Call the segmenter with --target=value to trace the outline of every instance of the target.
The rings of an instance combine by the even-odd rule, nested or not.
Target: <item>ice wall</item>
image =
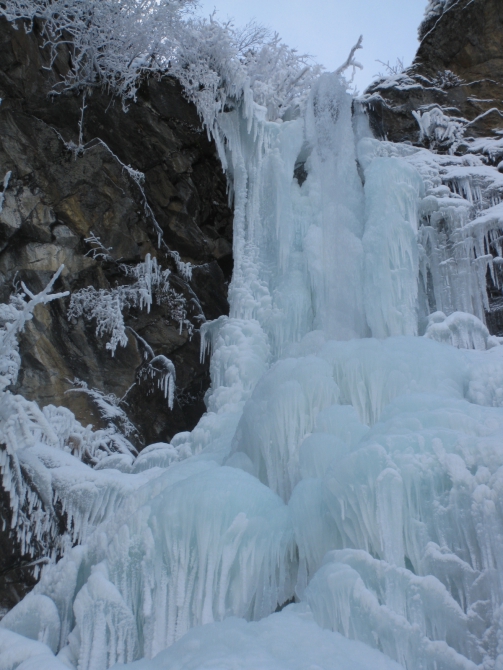
[[[235,212],[234,272],[230,289],[231,314],[201,328],[202,354],[211,354],[211,387],[206,397],[207,411],[193,432],[178,434],[170,445],[152,444],[137,457],[110,457],[93,469],[67,452],[63,430],[57,446],[36,425],[24,441],[21,413],[1,418],[0,428],[16,424],[15,458],[30,468],[47,505],[55,495],[74,517],[74,547],[55,565],[47,567],[37,588],[0,623],[0,670],[53,662],[81,670],[100,670],[139,659],[136,668],[200,668],[205,663],[236,667],[305,668],[307,662],[325,670],[350,667],[417,670],[499,670],[503,665],[503,349],[483,324],[487,271],[498,286],[501,175],[474,156],[436,155],[420,148],[373,140],[361,114],[355,118],[346,85],[337,74],[325,74],[318,79],[305,103],[272,123],[249,94],[218,118],[220,155],[229,175]],[[294,598],[300,603],[274,614],[277,607]],[[31,640],[22,652],[20,635]]]
[[[421,178],[414,168],[399,158],[375,158],[365,170],[365,205],[366,215],[363,247],[365,252],[364,297],[366,315],[372,336],[380,338],[396,335],[417,335],[418,251],[417,238],[418,224],[418,204],[424,187]],[[364,153],[366,139],[360,143],[360,155]]]

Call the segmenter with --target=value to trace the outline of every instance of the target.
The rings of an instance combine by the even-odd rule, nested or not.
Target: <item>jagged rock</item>
[[[377,136],[394,141],[418,143],[419,139],[419,129],[411,111],[425,110],[438,104],[450,116],[466,120],[469,124],[465,135],[476,137],[493,135],[494,131],[503,128],[503,6],[500,0],[461,0],[451,4],[443,14],[424,25],[421,42],[412,66],[400,74],[376,82],[369,87],[364,96],[373,129]]]

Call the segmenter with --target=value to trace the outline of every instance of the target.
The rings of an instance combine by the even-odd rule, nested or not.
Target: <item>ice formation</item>
[[[59,501],[71,520],[71,532],[58,549],[62,557],[44,567],[39,584],[0,622],[0,670],[58,668],[105,670],[117,663],[141,670],[168,668],[279,668],[450,670],[497,670],[503,665],[503,349],[484,325],[488,278],[500,288],[503,176],[474,153],[461,156],[375,140],[339,73],[320,75],[305,102],[278,119],[248,91],[216,119],[221,159],[229,175],[234,205],[234,273],[229,291],[231,315],[201,326],[201,354],[210,353],[212,385],[206,398],[207,412],[192,432],[178,434],[170,444],[152,444],[138,456],[109,442],[114,437],[82,428],[66,410],[38,407],[4,390],[0,428],[9,446],[1,465],[29,546],[32,531],[42,543],[54,501]],[[18,364],[14,341],[2,355],[2,374]],[[5,307],[4,332],[17,316]],[[84,448],[90,454],[93,467],[78,459]],[[294,599],[298,602],[278,612],[274,610]],[[169,394],[169,364],[163,381]],[[299,165],[308,177],[297,178]]]

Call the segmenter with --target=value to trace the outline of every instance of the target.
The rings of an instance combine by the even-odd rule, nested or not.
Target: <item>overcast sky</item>
[[[406,66],[411,63],[418,45],[417,38],[417,28],[422,18],[428,0],[200,0],[200,12],[207,15],[215,8],[220,20],[233,19],[238,26],[254,19],[278,32],[286,43],[302,52],[311,54],[329,70],[333,70],[345,60],[351,47],[355,44],[360,34],[363,34],[363,50],[358,52],[358,59],[364,66],[364,70],[356,75],[355,81],[361,92],[370,82],[376,74],[384,69],[376,60],[395,64],[397,58],[403,58]]]

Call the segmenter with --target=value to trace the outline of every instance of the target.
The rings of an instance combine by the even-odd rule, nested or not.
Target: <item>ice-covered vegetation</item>
[[[0,14],[12,21],[23,19],[28,30],[36,18],[40,21],[48,49],[54,59],[62,45],[71,51],[72,68],[54,93],[70,89],[82,90],[88,87],[105,86],[118,94],[125,102],[134,97],[141,77],[149,74],[174,76],[181,82],[188,98],[196,102],[201,117],[210,131],[215,132],[217,116],[231,100],[238,102],[244,98],[264,106],[271,121],[282,116],[305,96],[313,80],[320,70],[310,59],[285,45],[277,36],[253,22],[241,30],[228,23],[222,24],[213,17],[202,19],[190,11],[195,4],[193,0],[41,0],[8,0],[0,9]]]
[[[110,337],[105,346],[114,356],[117,346],[126,346],[128,341],[123,312],[131,308],[145,309],[149,312],[154,302],[168,307],[170,318],[179,324],[180,330],[185,326],[192,335],[193,325],[187,318],[184,297],[171,287],[169,279],[170,271],[162,269],[156,258],[147,253],[144,261],[134,265],[119,264],[120,269],[126,277],[131,279],[131,283],[119,285],[110,289],[96,289],[92,285],[72,294],[68,314],[68,319],[77,319],[82,316],[96,322],[96,335]],[[97,252],[94,246],[95,257],[103,255],[102,251]]]
[[[264,73],[282,69],[289,53],[278,41],[248,44],[232,62],[224,54],[238,32],[211,22],[199,24],[199,55],[209,46],[208,35],[226,34],[215,70],[193,51],[185,71],[223,77],[193,97],[217,140],[234,194],[234,272],[229,291],[231,314],[201,327],[202,353],[210,351],[212,384],[206,400],[208,410],[192,432],[177,434],[170,444],[151,444],[138,455],[111,445],[110,433],[80,428],[67,409],[37,406],[4,390],[1,419],[4,486],[14,493],[13,506],[26,547],[49,536],[63,558],[44,567],[40,583],[0,623],[0,668],[105,670],[117,663],[139,670],[210,667],[355,669],[496,670],[503,665],[503,347],[485,326],[489,284],[500,289],[503,176],[486,159],[487,142],[463,155],[373,139],[362,109],[355,106],[340,72],[315,77],[294,59],[284,92],[277,78],[259,79]],[[135,306],[149,306],[168,281],[158,264],[129,270]],[[19,362],[14,336],[30,293],[4,308],[6,385]],[[112,323],[81,293],[71,303],[94,319],[102,335],[122,334],[117,310]],[[457,140],[442,115],[418,116],[423,136],[437,141]],[[161,372],[169,395],[170,363],[153,356],[150,365]],[[62,512],[67,524],[63,542],[50,524]],[[102,411],[113,417],[118,403],[97,394]],[[295,93],[305,101],[291,117],[283,111]],[[300,164],[306,176],[302,181],[294,176]],[[293,599],[297,601],[280,612],[274,610]],[[191,17],[184,29],[197,31]],[[49,300],[50,285],[38,302]]]
[[[171,287],[169,279],[170,271],[162,269],[156,258],[147,253],[144,261],[134,265],[118,264],[119,269],[131,282],[108,289],[100,289],[90,286],[80,290],[72,295],[68,312],[68,319],[73,320],[83,317],[96,323],[96,336],[109,338],[105,345],[113,357],[118,345],[125,347],[129,343],[124,320],[124,312],[132,308],[145,309],[149,312],[153,303],[167,307],[169,318],[178,323],[181,332],[184,326],[191,337],[195,326],[187,317],[185,298]],[[161,354],[156,356],[152,348],[133,330],[134,335],[141,343],[147,363],[140,371],[140,379],[155,379],[168,401],[169,408],[173,409],[176,374],[175,368],[171,360]],[[113,260],[97,238],[93,237],[92,257]],[[90,394],[94,393],[93,398],[103,410],[103,400],[97,391],[80,388]],[[118,413],[117,403],[108,404],[104,417],[109,419],[110,408],[114,405]]]
[[[41,293],[34,294],[22,283],[19,291],[14,293],[9,303],[0,305],[0,427],[2,486],[9,496],[12,514],[10,520],[4,519],[4,524],[10,522],[13,533],[20,542],[23,554],[32,555],[36,574],[42,565],[53,560],[64,552],[81,533],[86,533],[90,519],[86,519],[84,528],[80,525],[83,514],[100,515],[100,509],[89,509],[89,500],[75,489],[70,493],[69,488],[75,483],[86,488],[100,474],[89,474],[92,466],[103,466],[109,458],[130,463],[136,450],[127,437],[134,429],[114,398],[106,396],[82,383],[76,385],[79,390],[91,394],[96,400],[103,416],[110,423],[106,429],[93,431],[91,426],[83,427],[68,409],[49,405],[41,410],[37,404],[11,392],[8,388],[16,382],[20,364],[17,342],[17,336],[32,318],[36,307],[67,296],[68,292],[53,293],[52,289],[61,272],[62,266]],[[102,488],[106,488],[106,478],[102,478]],[[69,476],[64,476],[65,469]]]

